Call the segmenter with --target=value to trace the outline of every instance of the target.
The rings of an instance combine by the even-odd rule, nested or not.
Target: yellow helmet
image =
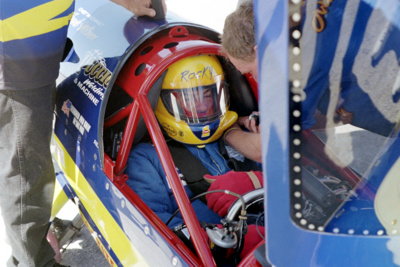
[[[169,136],[174,139],[185,144],[202,145],[215,141],[221,136],[224,131],[236,121],[237,117],[236,113],[228,110],[229,97],[227,89],[225,87],[223,69],[217,57],[212,55],[201,55],[186,58],[172,64],[169,68],[163,82],[160,96],[155,114],[159,122]]]

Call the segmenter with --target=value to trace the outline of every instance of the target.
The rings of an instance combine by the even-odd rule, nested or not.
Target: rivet
[[[298,219],[302,218],[302,213],[300,212],[298,212],[295,214],[296,218],[300,218]]]
[[[296,117],[300,117],[301,116],[301,112],[298,110],[294,110],[293,112],[293,116]]]
[[[297,184],[297,186],[301,184],[301,180],[300,179],[296,179],[293,181],[296,186]]]
[[[334,228],[333,231],[333,233],[339,233],[340,229],[339,231],[339,228]]]
[[[94,164],[93,167],[93,171],[96,171],[96,168]]]
[[[383,236],[384,232],[383,230],[379,230],[377,233],[377,235],[381,236],[382,234]]]
[[[363,233],[365,235],[369,235],[369,230],[364,230]]]
[[[292,20],[295,22],[299,22],[301,19],[301,17],[299,13],[294,13],[292,16]]]
[[[296,198],[300,198],[301,196],[301,192],[297,191],[295,193],[294,191],[294,195]]]
[[[300,139],[294,139],[293,142],[293,144],[297,146],[301,144],[301,143]]]
[[[301,208],[301,204],[297,203],[295,205],[294,203],[294,207],[296,210],[300,210]]]
[[[301,96],[299,95],[294,95],[293,97],[293,101],[296,102],[300,102],[301,100]]]
[[[299,152],[295,152],[293,155],[294,158],[296,159],[300,159],[301,158],[301,154]]]
[[[301,50],[300,49],[299,47],[295,47],[292,49],[292,53],[296,56],[300,55]]]
[[[173,257],[172,258],[172,265],[175,266],[178,264],[178,260],[176,256],[175,256]]]
[[[300,88],[301,83],[299,79],[298,81],[297,79],[293,81],[293,86],[298,88],[299,86]]]
[[[293,64],[293,70],[296,72],[300,71],[301,67],[302,66],[298,63],[294,63],[296,64]]]
[[[299,39],[301,36],[301,32],[298,30],[294,30],[292,33],[292,37],[295,39]]]

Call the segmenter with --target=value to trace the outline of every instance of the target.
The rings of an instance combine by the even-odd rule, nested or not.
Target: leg
[[[51,266],[54,261],[54,251],[46,239],[51,211],[51,207],[54,191],[55,176],[50,151],[50,141],[52,130],[54,84],[40,88],[27,90],[0,90],[0,187],[2,191],[0,195],[0,203],[6,230],[12,249],[12,257],[8,262],[8,266]]]

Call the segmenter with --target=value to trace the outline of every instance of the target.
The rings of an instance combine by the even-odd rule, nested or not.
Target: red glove
[[[242,195],[250,191],[263,186],[263,177],[262,172],[257,171],[247,172],[240,172],[231,171],[219,176],[214,176],[206,175],[205,177],[208,181],[213,180],[210,187],[208,191],[215,190],[228,190],[236,193]],[[221,193],[211,193],[206,195],[207,204],[209,208],[213,210],[217,213],[222,217],[226,215],[230,206],[238,198],[229,194]]]
[[[263,226],[249,225],[248,226],[248,231],[244,237],[244,241],[243,248],[241,252],[240,257],[242,259],[247,256],[247,254],[253,250],[257,244],[263,240],[265,235],[265,229]]]

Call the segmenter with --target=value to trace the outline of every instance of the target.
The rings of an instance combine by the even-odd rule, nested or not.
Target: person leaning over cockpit
[[[223,32],[221,36],[222,52],[237,69],[243,74],[247,73],[251,74],[256,81],[258,81],[258,73],[257,46],[255,40],[255,28],[254,23],[253,0],[244,0],[239,2],[237,9],[226,18],[224,25]],[[256,120],[251,119],[253,116],[242,117],[225,132],[224,137],[224,141],[248,158],[259,163],[262,161],[261,150],[261,128],[256,122]],[[258,111],[253,113],[258,115]]]

